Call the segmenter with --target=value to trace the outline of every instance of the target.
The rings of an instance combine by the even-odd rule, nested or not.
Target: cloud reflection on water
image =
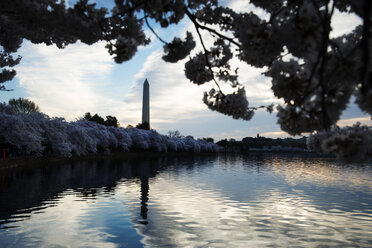
[[[319,245],[369,247],[372,243],[369,232],[372,228],[371,165],[344,165],[324,159],[289,157],[282,155],[261,155],[254,156],[239,156],[160,158],[121,160],[80,161],[69,164],[48,166],[4,174],[0,171],[0,176],[6,178],[0,190],[0,228],[17,227],[8,229],[0,229],[0,242],[6,246],[70,246],[107,247],[139,247],[143,245],[149,247],[165,246],[184,247],[255,247],[272,246],[279,247],[298,246],[315,247]],[[4,202],[10,203],[5,207]]]
[[[150,200],[152,194],[155,198],[150,201],[149,224],[145,226],[137,226],[137,230],[143,238],[143,243],[149,247],[153,247],[165,245],[182,247],[186,246],[191,247],[252,247],[269,246],[280,247],[297,246],[316,247],[323,244],[337,246],[357,244],[361,246],[371,244],[372,240],[368,235],[368,230],[372,230],[372,221],[366,222],[361,226],[361,220],[371,220],[371,215],[355,212],[349,212],[336,209],[325,211],[320,209],[301,191],[297,191],[290,194],[281,192],[274,188],[267,196],[252,202],[243,202],[231,200],[228,196],[217,191],[203,189],[195,187],[193,182],[178,180],[173,182],[165,178],[156,180],[151,186]]]

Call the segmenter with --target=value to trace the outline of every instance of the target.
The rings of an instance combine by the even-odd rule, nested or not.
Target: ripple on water
[[[199,159],[170,161],[162,160],[144,160],[140,163],[106,161],[103,165],[96,164],[92,171],[87,163],[81,171],[85,174],[78,175],[82,182],[76,179],[77,175],[71,173],[64,176],[59,175],[71,167],[49,167],[48,174],[35,172],[34,182],[44,182],[50,183],[36,188],[40,190],[37,194],[27,195],[27,188],[23,188],[24,194],[14,194],[22,183],[31,179],[18,175],[17,180],[5,190],[0,188],[0,223],[0,242],[7,247],[60,247],[70,246],[93,247],[115,247],[119,246],[140,247],[278,247],[372,247],[372,239],[369,234],[372,229],[372,170],[369,166],[359,167],[338,166],[336,162],[298,158],[278,157],[249,158],[236,156],[205,160]],[[17,207],[13,209],[2,209],[5,198]],[[59,185],[54,190],[53,179],[58,178]],[[32,199],[26,203],[20,199]]]

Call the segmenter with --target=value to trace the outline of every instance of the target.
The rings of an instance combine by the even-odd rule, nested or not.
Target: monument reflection
[[[97,197],[97,192],[100,188],[107,194],[113,194],[121,180],[137,182],[139,179],[140,189],[140,215],[143,220],[141,224],[147,224],[147,216],[148,208],[147,203],[149,199],[149,179],[156,177],[157,174],[168,167],[178,164],[179,158],[175,157],[152,157],[154,158],[128,159],[92,159],[70,162],[72,163],[48,164],[39,165],[35,168],[23,168],[12,170],[0,171],[0,224],[4,225],[9,222],[14,222],[19,220],[9,220],[13,214],[22,212],[25,216],[30,215],[33,211],[42,209],[45,201],[49,202],[59,198],[67,190],[75,192],[82,200],[87,199],[93,199]],[[192,156],[182,158],[183,163],[193,165],[197,161],[209,160],[212,157],[206,157]]]

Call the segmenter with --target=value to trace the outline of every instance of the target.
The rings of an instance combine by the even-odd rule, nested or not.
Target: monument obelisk
[[[142,114],[142,124],[146,123],[147,122],[150,127],[150,116],[149,99],[149,84],[147,78],[146,78],[144,83],[143,86],[143,97]]]

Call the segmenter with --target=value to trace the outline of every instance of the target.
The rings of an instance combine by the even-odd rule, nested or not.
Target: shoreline
[[[63,157],[62,156],[50,155],[37,157],[33,156],[25,156],[13,158],[8,158],[4,160],[0,158],[0,171],[18,168],[23,167],[27,167],[38,166],[45,163],[58,163],[73,162],[82,160],[103,159],[115,159],[119,158],[124,159],[147,158],[161,157],[188,156],[205,156],[209,155],[210,156],[219,154],[220,153],[206,152],[195,153],[193,152],[150,152],[146,151],[144,152],[117,152],[108,154],[98,153],[94,153],[81,156]]]
[[[107,154],[100,153],[96,153],[88,154],[83,156],[61,157],[63,156],[50,155],[38,157],[32,156],[25,156],[13,158],[8,158],[4,160],[0,158],[0,171],[25,167],[39,166],[46,163],[60,163],[73,162],[83,160],[108,159],[125,159],[146,158],[163,157],[186,156],[212,156],[224,154],[234,154],[232,155],[242,154],[300,154],[312,156],[331,157],[323,154],[323,155],[312,152],[290,151],[292,152],[284,151],[261,151],[239,152],[219,152],[215,153],[211,152],[203,152],[199,153],[191,152],[150,152],[146,151],[142,152],[138,151],[133,151],[131,152],[118,152]]]

